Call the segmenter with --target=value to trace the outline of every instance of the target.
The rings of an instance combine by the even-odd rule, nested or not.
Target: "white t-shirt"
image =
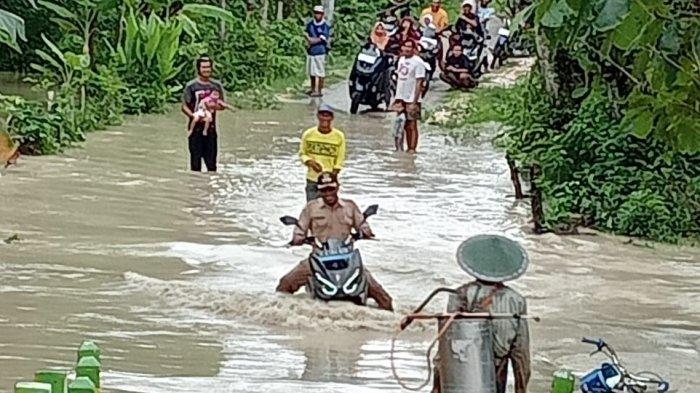
[[[417,78],[425,78],[426,74],[426,68],[421,58],[415,55],[410,58],[402,57],[398,60],[397,71],[398,78],[395,96],[395,100],[402,100],[407,103],[413,103],[414,101],[417,82]],[[419,97],[418,102],[422,99]]]

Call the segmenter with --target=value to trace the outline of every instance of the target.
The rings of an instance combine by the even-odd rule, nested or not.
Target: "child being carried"
[[[215,90],[208,95],[202,98],[199,102],[196,110],[193,114],[193,118],[188,132],[188,136],[192,134],[196,125],[196,124],[204,122],[203,135],[206,136],[213,119],[213,114],[220,108],[232,109],[232,107],[221,99],[219,91]]]

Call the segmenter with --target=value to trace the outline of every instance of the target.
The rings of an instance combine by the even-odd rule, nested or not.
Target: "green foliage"
[[[38,102],[28,101],[16,96],[0,96],[0,113],[6,118],[7,130],[21,145],[24,153],[33,154],[48,154],[58,152],[63,144],[61,135],[63,120],[59,114],[49,112],[44,105]]]
[[[41,89],[55,93],[50,106],[29,102],[7,108],[29,116],[30,108],[36,111],[37,124],[45,129],[38,133],[28,116],[16,121],[12,131],[27,145],[26,151],[39,154],[54,152],[71,143],[82,140],[88,132],[121,121],[122,115],[164,111],[168,103],[179,100],[182,86],[194,76],[194,59],[206,53],[215,60],[215,78],[220,79],[229,92],[228,98],[236,106],[244,108],[265,108],[279,105],[273,89],[283,90],[291,86],[299,87],[305,79],[306,44],[304,28],[315,2],[308,0],[285,0],[282,20],[275,19],[277,2],[271,1],[267,18],[263,18],[259,3],[241,0],[228,0],[225,10],[218,7],[219,1],[131,0],[38,0],[36,10],[26,7],[26,0],[5,0],[2,7],[26,21],[28,42],[21,43],[26,55],[9,54],[0,58],[0,69],[24,71],[30,69],[30,79]],[[336,4],[335,35],[329,65],[347,65],[344,58],[355,55],[358,43],[366,38],[378,10],[386,4],[385,0],[350,1]],[[24,136],[23,126],[29,127],[28,134],[48,139],[44,143]],[[330,73],[328,83],[332,83],[337,75]],[[52,121],[43,122],[46,116],[53,116]]]
[[[545,205],[545,225],[553,229],[567,227],[573,224],[584,224],[615,233],[644,237],[663,241],[676,242],[685,237],[696,237],[700,231],[700,155],[679,152],[659,139],[640,139],[626,132],[619,117],[611,107],[608,86],[600,81],[591,87],[586,97],[575,106],[570,99],[556,98],[546,92],[541,74],[535,73],[526,81],[520,83],[505,95],[509,110],[504,122],[511,127],[496,141],[523,167],[538,164],[543,172],[537,183],[543,194]]]
[[[2,9],[0,9],[0,44],[4,44],[19,52],[21,51],[18,42],[20,41],[26,41],[25,32],[24,20],[20,17],[12,13]]]
[[[510,113],[510,104],[509,100],[512,96],[507,87],[492,87],[475,89],[467,94],[453,94],[442,104],[435,110],[429,113],[427,123],[450,129],[460,129],[477,125],[481,123],[493,121],[498,122],[505,122]]]
[[[560,87],[559,95],[581,98],[590,85],[602,79],[608,87],[613,100],[624,115],[623,129],[640,138],[654,137],[683,152],[700,152],[700,40],[700,20],[697,7],[687,1],[671,0],[595,0],[587,2],[560,0],[542,0],[534,5],[534,22],[538,27],[539,43],[551,56],[540,61],[555,66],[545,77],[558,83]]]

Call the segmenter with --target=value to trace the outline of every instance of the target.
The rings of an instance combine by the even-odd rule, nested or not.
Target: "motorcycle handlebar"
[[[595,340],[587,338],[583,337],[585,338],[582,338],[582,342],[585,343],[595,345],[597,346],[599,350],[603,347],[605,343],[604,343],[602,339]]]

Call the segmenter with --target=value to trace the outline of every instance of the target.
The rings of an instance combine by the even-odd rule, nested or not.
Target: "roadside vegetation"
[[[480,90],[455,96],[435,113],[445,112],[439,120],[446,126],[468,131],[476,122],[501,121],[507,128],[495,140],[522,174],[530,175],[533,188],[533,217],[536,229],[562,231],[581,225],[615,233],[674,243],[699,238],[700,231],[700,8],[692,1],[631,0],[597,0],[586,2],[570,0],[546,0],[536,2],[518,16],[530,22],[536,35],[538,59],[534,70],[514,87]]]
[[[37,89],[48,94],[45,100],[31,100],[16,96],[0,96],[0,116],[4,118],[3,125],[20,144],[24,154],[51,154],[84,139],[87,133],[121,123],[124,115],[164,112],[170,104],[179,100],[183,84],[195,76],[194,59],[205,53],[215,60],[215,75],[224,85],[234,106],[249,109],[276,107],[276,92],[300,92],[305,81],[306,47],[303,30],[314,1],[285,0],[279,10],[276,1],[252,1],[94,0],[6,0],[0,8],[0,71],[18,72]],[[330,60],[331,74],[338,74],[340,67],[347,67],[360,39],[367,36],[375,16],[385,1],[373,0],[366,1],[350,0],[336,6],[334,42]]]

